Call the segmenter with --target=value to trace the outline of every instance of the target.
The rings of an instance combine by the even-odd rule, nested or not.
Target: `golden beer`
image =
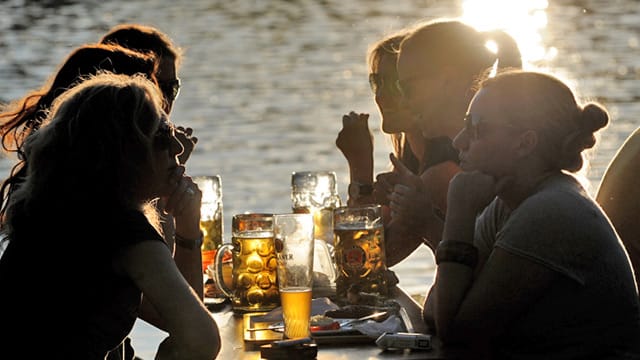
[[[311,305],[312,292],[311,288],[294,288],[292,287],[280,292],[280,296],[282,305],[285,330],[284,335],[287,339],[300,338],[310,336],[310,327]]]
[[[346,299],[348,289],[353,285],[358,286],[361,292],[372,293],[384,297],[388,295],[386,276],[386,266],[383,223],[379,222],[369,226],[357,223],[337,223],[334,229],[336,240],[336,260],[338,272],[336,283],[337,298]]]
[[[254,233],[249,237],[243,237],[235,236],[231,238],[233,247],[232,254],[233,267],[232,274],[232,303],[234,310],[238,312],[259,311],[268,311],[278,306],[280,302],[277,280],[277,263],[272,231],[271,232]]]
[[[295,213],[309,213],[313,215],[314,225],[314,238],[323,240],[329,244],[334,244],[333,223],[333,208],[306,208],[302,207],[300,208],[294,208],[293,211]]]
[[[222,220],[220,216],[216,218],[208,219],[200,221],[200,228],[203,234],[202,251],[212,250],[216,250],[222,243],[223,234],[222,231]]]

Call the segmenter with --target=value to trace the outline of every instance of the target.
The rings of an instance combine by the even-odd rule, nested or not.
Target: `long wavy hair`
[[[4,181],[0,187],[0,194],[2,198],[2,206],[0,210],[0,218],[4,214],[4,210],[14,188],[18,186],[26,174],[27,163],[23,148],[25,141],[32,133],[38,129],[46,117],[54,100],[79,83],[86,77],[104,71],[129,75],[142,74],[155,82],[155,73],[157,65],[155,56],[139,53],[116,45],[98,44],[79,46],[64,60],[57,71],[42,87],[11,103],[0,115],[0,133],[3,149],[10,153],[17,153],[19,161],[13,168],[8,179]]]
[[[139,191],[147,186],[145,181],[153,171],[154,137],[165,116],[162,110],[162,97],[157,88],[147,77],[139,75],[131,76],[103,72],[90,77],[55,99],[50,114],[44,120],[41,128],[28,137],[24,145],[24,153],[30,163],[23,184],[15,190],[7,206],[4,230],[8,232],[10,238],[16,224],[22,224],[17,219],[29,219],[35,216],[55,217],[62,203],[66,209],[76,209],[80,214],[84,211],[97,212],[97,216],[128,209],[151,211],[147,199],[140,199]]]

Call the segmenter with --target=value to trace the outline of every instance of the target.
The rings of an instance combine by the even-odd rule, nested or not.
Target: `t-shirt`
[[[640,307],[629,260],[620,240],[606,217],[592,199],[573,177],[562,174],[545,180],[536,193],[529,197],[511,213],[498,197],[481,214],[476,224],[475,243],[479,248],[481,256],[495,242],[494,246],[537,263],[559,273],[571,281],[552,284],[545,295],[512,324],[497,342],[497,347],[500,358],[519,359],[593,359],[618,358],[611,354],[632,353],[631,347],[640,343]]]
[[[24,219],[16,231],[0,261],[0,311],[4,312],[0,326],[3,330],[0,358],[11,358],[10,355],[27,359],[34,358],[103,359],[107,352],[119,345],[130,332],[138,315],[142,292],[130,279],[115,272],[113,265],[114,258],[125,248],[144,241],[164,241],[160,234],[151,226],[144,214],[138,211],[101,215],[77,213],[66,217],[56,213],[43,222],[33,223],[31,219]]]

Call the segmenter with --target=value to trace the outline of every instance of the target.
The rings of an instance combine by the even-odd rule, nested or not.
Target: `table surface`
[[[437,338],[432,337],[432,343],[433,349],[428,351],[407,350],[401,351],[384,351],[373,343],[341,344],[318,344],[318,350],[317,359],[402,359],[456,359],[461,357],[460,352],[443,349],[441,344]],[[253,344],[245,344],[244,338],[243,317],[234,315],[230,305],[225,305],[220,310],[212,312],[220,330],[222,341],[222,349],[218,357],[220,359],[260,359],[260,350]],[[421,319],[421,306],[403,290],[396,286],[391,290],[391,296],[405,309],[411,320],[414,332],[427,333],[427,327]]]

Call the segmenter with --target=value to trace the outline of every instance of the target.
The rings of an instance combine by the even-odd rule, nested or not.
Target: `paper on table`
[[[406,332],[407,330],[402,320],[398,315],[392,315],[382,322],[370,321],[354,324],[351,326],[365,335],[366,335],[372,338],[377,338],[384,333]]]

